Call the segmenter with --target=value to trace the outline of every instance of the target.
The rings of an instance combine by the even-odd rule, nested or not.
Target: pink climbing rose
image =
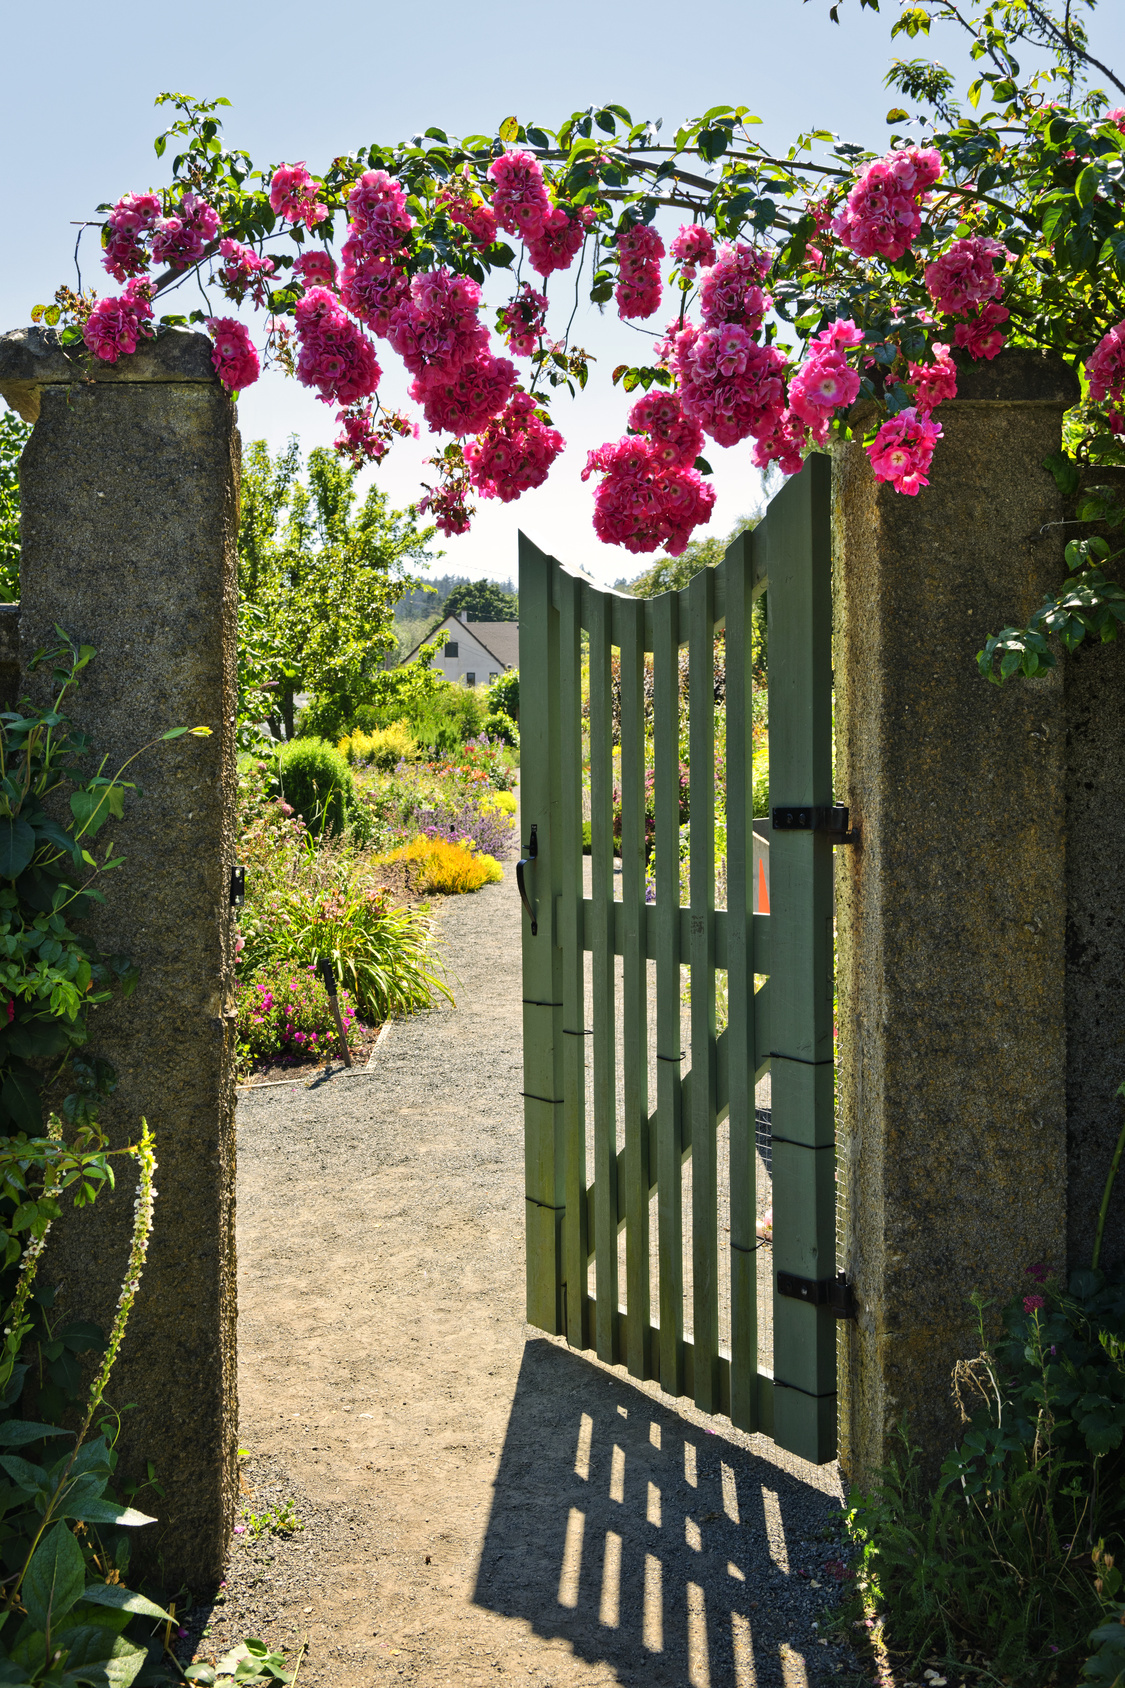
[[[281,165],[276,169],[270,182],[269,201],[272,209],[290,223],[302,223],[310,230],[329,216],[328,207],[318,200],[318,185],[303,162],[292,165]]]
[[[337,270],[335,262],[329,252],[320,248],[315,248],[298,256],[293,265],[293,276],[306,288],[314,285],[334,289],[337,285]]]
[[[563,437],[536,408],[534,397],[518,390],[505,407],[466,448],[465,455],[474,489],[483,496],[509,502],[543,483],[555,459],[564,447]]]
[[[1109,330],[1097,345],[1087,362],[1086,369],[1090,398],[1096,402],[1111,400],[1115,404],[1125,396],[1125,320]]]
[[[942,255],[925,267],[925,284],[937,308],[947,315],[958,316],[966,314],[971,308],[1002,294],[1003,280],[994,268],[994,260],[1006,261],[1008,251],[999,241],[984,237],[971,237],[957,241]]]
[[[450,186],[439,191],[437,198],[438,207],[444,211],[451,221],[465,229],[478,250],[485,250],[497,240],[497,218],[492,208],[468,192],[461,191],[456,187]]]
[[[147,325],[152,317],[150,282],[145,278],[136,278],[128,282],[123,296],[100,299],[95,305],[84,327],[83,338],[88,350],[103,361],[115,364],[121,355],[134,353],[139,337],[152,337],[152,331]]]
[[[406,208],[406,197],[396,181],[382,170],[369,170],[363,174],[351,189],[348,200],[349,224],[349,240],[342,251],[345,263],[354,262],[360,249],[367,257],[396,255],[405,248],[414,222]]]
[[[245,326],[233,318],[209,318],[205,321],[215,343],[211,361],[226,390],[234,392],[243,391],[258,379],[260,371],[259,357]]]
[[[940,403],[955,398],[957,389],[956,372],[948,343],[935,342],[932,349],[934,355],[932,363],[922,364],[913,362],[909,363],[909,379],[915,389],[914,407],[921,414],[927,415]]]
[[[665,255],[664,243],[657,230],[646,224],[633,224],[617,236],[620,278],[615,291],[619,315],[622,319],[647,318],[659,308],[662,292],[660,261]]]
[[[160,215],[162,208],[159,196],[153,193],[138,195],[127,193],[116,203],[107,220],[102,265],[121,283],[148,268],[150,260],[148,252],[141,238],[149,234]]]
[[[993,359],[1003,347],[1005,337],[999,325],[1008,320],[1010,313],[1007,308],[989,300],[970,314],[968,321],[957,325],[954,334],[954,345],[965,350],[972,359]]]
[[[460,363],[453,372],[438,365],[430,366],[417,375],[410,388],[410,396],[421,403],[431,432],[443,431],[459,436],[479,433],[505,406],[515,384],[516,370],[510,360],[496,357],[484,346],[472,360]]]
[[[544,332],[545,320],[549,302],[546,295],[539,292],[525,282],[521,284],[518,294],[499,312],[498,326],[505,335],[509,349],[517,355],[530,356],[535,351]]]
[[[155,261],[168,264],[173,268],[182,269],[199,261],[219,230],[220,219],[215,209],[199,196],[189,191],[182,194],[178,214],[156,220],[152,238],[152,255]]]
[[[450,375],[475,358],[487,347],[488,331],[479,318],[480,286],[469,277],[458,275],[443,267],[416,275],[410,283],[409,297],[390,312],[386,333],[390,343],[412,374],[419,376],[431,368]]]
[[[263,308],[269,301],[269,279],[275,272],[274,261],[233,239],[225,238],[219,241],[219,251],[224,263],[219,273],[220,284],[225,294],[238,304],[249,293],[256,305]]]
[[[700,310],[704,325],[709,328],[725,324],[736,324],[755,335],[773,301],[760,287],[771,268],[770,255],[741,242],[721,246],[700,287]]]
[[[846,362],[846,349],[862,342],[863,332],[850,318],[835,322],[811,340],[806,360],[791,380],[789,387],[789,409],[809,426],[812,440],[819,445],[825,445],[835,409],[854,403],[860,391],[860,375]]]
[[[335,295],[325,288],[312,287],[294,307],[300,350],[297,365],[297,375],[302,384],[316,388],[323,402],[349,405],[370,396],[376,389],[382,374],[371,343],[345,313]]]
[[[853,186],[839,215],[833,220],[832,229],[842,244],[863,258],[881,257],[893,261],[903,256],[913,244],[921,228],[921,207],[925,192],[942,176],[944,165],[938,150],[909,147],[895,150],[869,165]]]
[[[586,230],[593,218],[592,208],[584,207],[579,210],[563,207],[557,207],[549,211],[538,233],[527,237],[526,246],[533,267],[543,276],[568,269],[581,246]]]
[[[581,478],[585,481],[595,471],[603,475],[595,493],[594,530],[605,543],[621,544],[633,554],[663,548],[671,555],[682,555],[694,528],[709,521],[716,491],[686,459],[698,436],[670,406],[640,400],[631,413],[630,426],[643,428],[650,436],[629,435],[589,453]]]
[[[490,165],[488,173],[496,185],[491,206],[499,225],[507,233],[527,239],[540,234],[551,210],[543,178],[542,167],[534,156],[525,152],[514,151],[503,154]]]
[[[915,407],[908,407],[882,424],[874,441],[867,449],[877,481],[888,482],[899,492],[914,496],[928,483],[927,472],[931,463],[936,443],[942,434],[941,426],[918,413]]]
[[[700,224],[682,225],[671,245],[671,255],[679,265],[681,274],[685,280],[693,280],[699,265],[710,265],[714,260],[715,253],[714,240],[709,230]]]

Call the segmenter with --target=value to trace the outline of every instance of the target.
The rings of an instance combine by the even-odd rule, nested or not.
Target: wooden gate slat
[[[553,606],[552,574],[558,567],[521,534],[520,549],[521,637],[539,682],[526,693],[521,711],[522,743],[526,766],[521,782],[521,822],[525,840],[535,824],[541,852],[528,872],[529,893],[538,915],[538,933],[533,938],[527,916],[523,916],[522,978],[523,988],[527,1316],[530,1323],[552,1333],[563,1329],[561,1244],[565,1199],[562,1144],[562,954],[553,941],[553,912],[561,884],[557,698],[560,677],[556,613]]]
[[[560,756],[561,822],[564,860],[561,881],[559,932],[563,953],[563,1125],[566,1163],[563,1259],[567,1340],[573,1347],[584,1348],[590,1344],[587,1285],[588,1241],[586,1187],[586,1015],[584,977],[585,932],[582,839],[582,756],[580,584],[560,570],[555,581],[560,621]]]
[[[623,951],[622,990],[625,1214],[626,1218],[626,1306],[629,1314],[625,1358],[630,1373],[640,1379],[649,1375],[650,1280],[649,1275],[649,1184],[647,966],[645,951],[645,784],[643,607],[640,600],[619,600],[614,603],[614,624],[618,646],[621,720],[621,856]]]
[[[683,1393],[683,1274],[681,1080],[682,1047],[680,981],[679,729],[678,600],[668,593],[651,604],[654,674],[654,787],[656,871],[656,903],[651,911],[657,975],[656,997],[657,1049],[656,1169],[658,1194],[659,1376],[662,1388],[675,1397]]]
[[[596,1351],[600,1359],[610,1364],[619,1360],[617,1315],[619,1308],[617,1232],[616,1055],[614,949],[613,939],[614,893],[612,818],[613,759],[612,746],[610,613],[606,596],[595,589],[583,589],[583,620],[589,631],[590,755],[591,787],[591,870],[594,936],[592,966],[595,1217]]]
[[[709,917],[714,906],[714,570],[702,569],[689,584],[689,743],[691,772],[689,826],[690,849],[689,896],[691,912],[691,1045],[690,1110],[692,1154],[692,1217],[694,1400],[701,1411],[718,1411],[719,1384],[717,1168],[717,1064],[715,1041],[714,923]]]
[[[748,1432],[757,1429],[758,1407],[757,1251],[756,1216],[752,873],[753,799],[751,768],[752,688],[751,583],[744,556],[749,537],[743,534],[728,550],[721,567],[726,587],[726,734],[728,1061],[731,1317],[730,1413],[735,1426]]]
[[[774,967],[771,975],[774,1269],[817,1280],[835,1275],[832,971],[832,848],[825,833],[781,830],[771,835],[771,926]],[[771,503],[769,541],[770,770],[772,805],[829,805],[832,801],[831,726],[830,467],[826,458],[814,457]],[[832,1309],[777,1295],[775,1282],[774,1318],[775,1436],[782,1446],[814,1462],[830,1458],[835,1445],[836,1325]]]

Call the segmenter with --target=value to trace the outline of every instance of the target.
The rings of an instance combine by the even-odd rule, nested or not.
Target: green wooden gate
[[[602,590],[520,539],[521,764],[527,1315],[533,1324],[719,1414],[816,1463],[835,1457],[836,1345],[832,847],[846,821],[832,806],[829,461],[819,454],[773,498],[764,520],[682,590],[644,601]],[[769,769],[774,807],[769,914],[752,914],[751,607],[768,585]],[[716,908],[714,633],[726,628],[726,908]],[[755,1083],[771,1071],[773,1248],[760,1248],[756,1231]],[[679,750],[682,647],[687,647],[690,779],[688,906],[682,906]],[[758,1276],[761,1261],[772,1267],[772,1365],[760,1353]],[[646,902],[646,760],[655,814],[655,901]],[[583,756],[589,755],[589,884],[583,851]],[[651,752],[646,756],[645,653],[651,653]],[[717,1031],[716,978],[726,976],[727,1027]],[[618,661],[620,761],[614,756],[614,652]],[[584,718],[582,677],[588,644],[588,711]]]

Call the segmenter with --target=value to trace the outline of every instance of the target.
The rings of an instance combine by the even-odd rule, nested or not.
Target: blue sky
[[[885,144],[890,97],[882,80],[892,56],[937,56],[959,75],[969,64],[959,38],[944,32],[914,44],[889,39],[896,6],[888,0],[879,16],[845,0],[839,27],[828,21],[828,0],[715,0],[706,7],[579,0],[564,7],[505,3],[472,9],[443,0],[397,5],[282,0],[145,10],[109,0],[94,8],[68,0],[43,8],[9,0],[4,31],[7,63],[4,126],[9,234],[0,271],[0,326],[15,327],[63,281],[73,282],[73,221],[91,215],[97,203],[165,181],[151,141],[166,120],[151,102],[163,88],[233,101],[225,120],[228,141],[249,151],[259,165],[304,159],[317,171],[335,154],[439,125],[454,133],[489,131],[509,112],[556,128],[566,114],[593,101],[622,103],[638,118],[663,116],[667,128],[718,103],[745,104],[764,121],[758,135],[779,148],[801,129],[826,128],[873,148]],[[481,502],[472,533],[446,542],[438,570],[504,578],[515,571],[517,530],[522,527],[545,549],[607,581],[637,571],[646,561],[597,543],[590,524],[592,484],[578,480],[588,449],[623,432],[626,402],[608,383],[615,363],[636,360],[645,343],[615,318],[588,306],[578,312],[574,335],[598,359],[585,394],[553,403],[553,419],[569,443],[545,487],[509,506]],[[271,372],[239,402],[242,433],[278,445],[295,432],[306,447],[332,441],[333,413],[297,384]],[[760,495],[746,445],[709,452],[718,496],[710,530],[724,532]],[[435,437],[397,444],[378,475],[396,504],[416,498]],[[1119,70],[1125,62],[1125,5],[1105,0],[1090,25],[1093,50]],[[389,349],[381,348],[384,398],[403,402],[406,384]],[[97,264],[96,235],[85,235],[84,275],[105,293],[115,286]],[[552,278],[553,325],[573,298],[572,277]]]

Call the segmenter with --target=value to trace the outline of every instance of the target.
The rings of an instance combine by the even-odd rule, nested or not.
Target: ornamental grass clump
[[[423,835],[385,857],[386,862],[404,862],[416,889],[424,893],[448,895],[465,893],[481,889],[485,884],[497,882],[503,878],[503,870],[493,857],[458,843]]]
[[[298,1061],[321,1058],[338,1051],[339,1040],[329,1000],[314,965],[266,969],[238,989],[236,1000],[239,1054],[242,1061],[272,1056]],[[341,988],[337,993],[340,1012],[346,1035],[359,1023],[350,992]]]

